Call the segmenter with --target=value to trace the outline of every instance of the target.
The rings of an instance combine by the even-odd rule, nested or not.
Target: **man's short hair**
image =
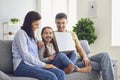
[[[57,14],[55,18],[56,19],[62,19],[63,18],[67,19],[67,15],[64,13],[57,13]]]

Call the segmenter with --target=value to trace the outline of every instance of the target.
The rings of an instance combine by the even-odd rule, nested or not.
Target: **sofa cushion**
[[[11,78],[6,74],[1,71],[0,72],[0,80],[11,80]]]
[[[74,79],[79,80],[95,80],[93,79],[98,80],[99,80],[100,76],[98,72],[94,71],[92,71],[88,73],[81,73],[77,72],[71,73],[66,75],[66,80],[76,80]],[[12,80],[38,80],[38,79],[27,77],[19,77],[11,75],[8,76],[10,76]]]
[[[12,73],[13,72],[12,61],[12,57],[11,50],[12,46],[11,48],[12,41],[8,40],[0,40],[0,70],[6,73]]]
[[[81,73],[77,72],[71,73],[66,75],[66,80],[99,80],[100,76],[99,74],[101,74],[95,71],[92,71],[88,73]]]
[[[35,78],[25,77],[20,77],[14,76],[10,76],[11,78],[11,80],[39,80]]]

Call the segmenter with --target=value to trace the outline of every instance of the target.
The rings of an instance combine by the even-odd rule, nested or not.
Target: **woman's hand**
[[[51,55],[50,57],[49,55],[49,60],[52,60],[50,61],[54,60],[55,56],[56,55]]]
[[[57,68],[57,67],[51,64],[47,64],[46,63],[45,68],[49,68],[47,69],[52,68]]]
[[[44,42],[43,41],[39,41],[38,43],[38,47],[41,48],[44,46]]]
[[[86,65],[84,66],[91,66],[91,60],[86,57],[87,58],[83,58],[82,62],[84,62],[82,63]]]

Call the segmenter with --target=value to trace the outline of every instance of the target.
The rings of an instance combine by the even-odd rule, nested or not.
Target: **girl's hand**
[[[82,62],[84,62],[82,63],[86,65],[84,66],[90,66],[91,64],[91,60],[87,58],[83,58]]]
[[[56,55],[51,55],[50,57],[49,55],[49,60],[52,60],[50,61],[54,60],[55,56]]]
[[[38,43],[38,47],[41,48],[44,46],[44,42],[43,41],[39,41]]]
[[[49,68],[47,69],[52,68],[57,68],[57,67],[51,64],[47,64],[46,63],[45,68]]]

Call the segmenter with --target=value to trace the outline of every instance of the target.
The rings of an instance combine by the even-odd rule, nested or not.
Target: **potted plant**
[[[81,18],[77,23],[74,27],[73,25],[73,31],[76,33],[79,40],[87,40],[89,44],[89,45],[93,43],[94,43],[94,42],[97,38],[97,36],[95,34],[95,29],[93,25],[94,25],[94,22],[88,18]]]
[[[20,20],[17,18],[11,18],[11,22],[14,24],[17,24]]]

